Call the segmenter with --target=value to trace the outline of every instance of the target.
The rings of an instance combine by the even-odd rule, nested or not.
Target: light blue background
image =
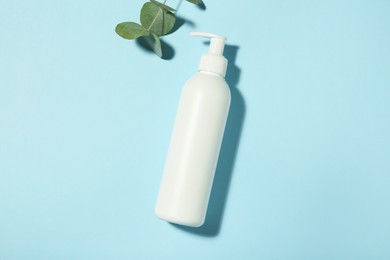
[[[184,2],[179,5],[178,15],[187,21],[174,33],[164,38],[174,51],[164,60],[117,36],[114,31],[116,23],[137,19],[142,0],[92,1],[28,0],[0,1],[0,256],[0,260],[35,259],[360,259],[390,259],[390,1],[308,1],[206,1],[206,11]],[[186,229],[165,223],[154,216],[154,206],[181,88],[188,77],[196,71],[200,55],[208,50],[201,39],[188,37],[189,31],[205,31],[227,35],[229,44],[225,52],[230,61],[227,80],[232,90],[232,105],[206,224],[201,229]],[[180,1],[167,1],[176,8]]]

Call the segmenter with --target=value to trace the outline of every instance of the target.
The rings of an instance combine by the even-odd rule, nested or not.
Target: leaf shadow
[[[172,45],[168,44],[164,39],[160,38],[162,52],[162,56],[161,58],[165,60],[169,60],[173,59],[175,55],[175,51]],[[175,32],[179,29],[185,24],[191,27],[195,27],[195,23],[192,21],[184,18],[180,16],[176,16],[176,21],[172,29],[167,35],[169,35]],[[136,44],[147,53],[154,53],[153,51],[147,42],[144,37],[140,37],[136,39],[135,40]]]
[[[203,1],[201,4],[195,4],[199,9],[203,11],[206,10],[206,7]],[[176,10],[177,11],[179,10],[181,5],[184,0],[180,0],[177,5]]]
[[[201,4],[198,4],[195,6],[199,7],[197,8],[203,11],[205,11],[207,9],[205,4],[204,3],[203,1]]]
[[[164,40],[160,38],[161,44],[162,53],[162,57],[160,57],[164,60],[172,60],[175,55],[175,51],[173,47],[165,41]],[[144,38],[145,37],[140,37],[135,40],[135,41],[138,46],[146,52],[155,55],[155,54],[147,42]]]
[[[192,21],[184,18],[180,16],[176,16],[176,21],[172,29],[168,34],[168,35],[173,33],[175,32],[185,24],[193,28],[195,27],[195,23]]]

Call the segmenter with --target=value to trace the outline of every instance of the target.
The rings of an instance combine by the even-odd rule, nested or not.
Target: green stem
[[[157,18],[160,14],[162,12],[162,8],[160,8],[153,20],[149,27],[147,29],[149,32],[150,30],[154,24]],[[164,0],[163,4],[165,4],[167,1],[168,0]]]

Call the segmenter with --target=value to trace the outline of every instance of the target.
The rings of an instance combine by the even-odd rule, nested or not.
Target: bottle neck
[[[220,55],[210,54],[212,53],[206,53],[201,57],[198,69],[200,71],[204,71],[216,73],[222,77],[225,77],[226,72],[227,68],[228,62],[226,58]]]
[[[225,78],[221,75],[217,73],[209,71],[203,70],[198,70],[199,73],[210,75],[219,77],[223,79]]]

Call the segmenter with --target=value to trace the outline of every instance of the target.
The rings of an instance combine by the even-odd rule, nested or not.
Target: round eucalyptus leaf
[[[146,42],[149,46],[154,53],[161,58],[162,57],[162,53],[161,42],[158,36],[152,32],[149,35],[144,37],[144,38]]]
[[[168,34],[172,29],[175,23],[176,19],[175,15],[171,12],[165,10],[154,3],[150,2],[146,2],[143,6],[141,10],[141,18],[140,16],[141,24],[148,30],[152,32],[158,36],[162,36]]]
[[[155,0],[150,0],[151,2],[159,7],[163,8],[166,11],[173,12],[177,11],[171,7],[167,5],[162,3]]]
[[[126,39],[135,39],[142,36],[146,36],[149,35],[149,31],[141,25],[138,24],[133,22],[124,22],[117,25],[115,30],[117,34]]]

